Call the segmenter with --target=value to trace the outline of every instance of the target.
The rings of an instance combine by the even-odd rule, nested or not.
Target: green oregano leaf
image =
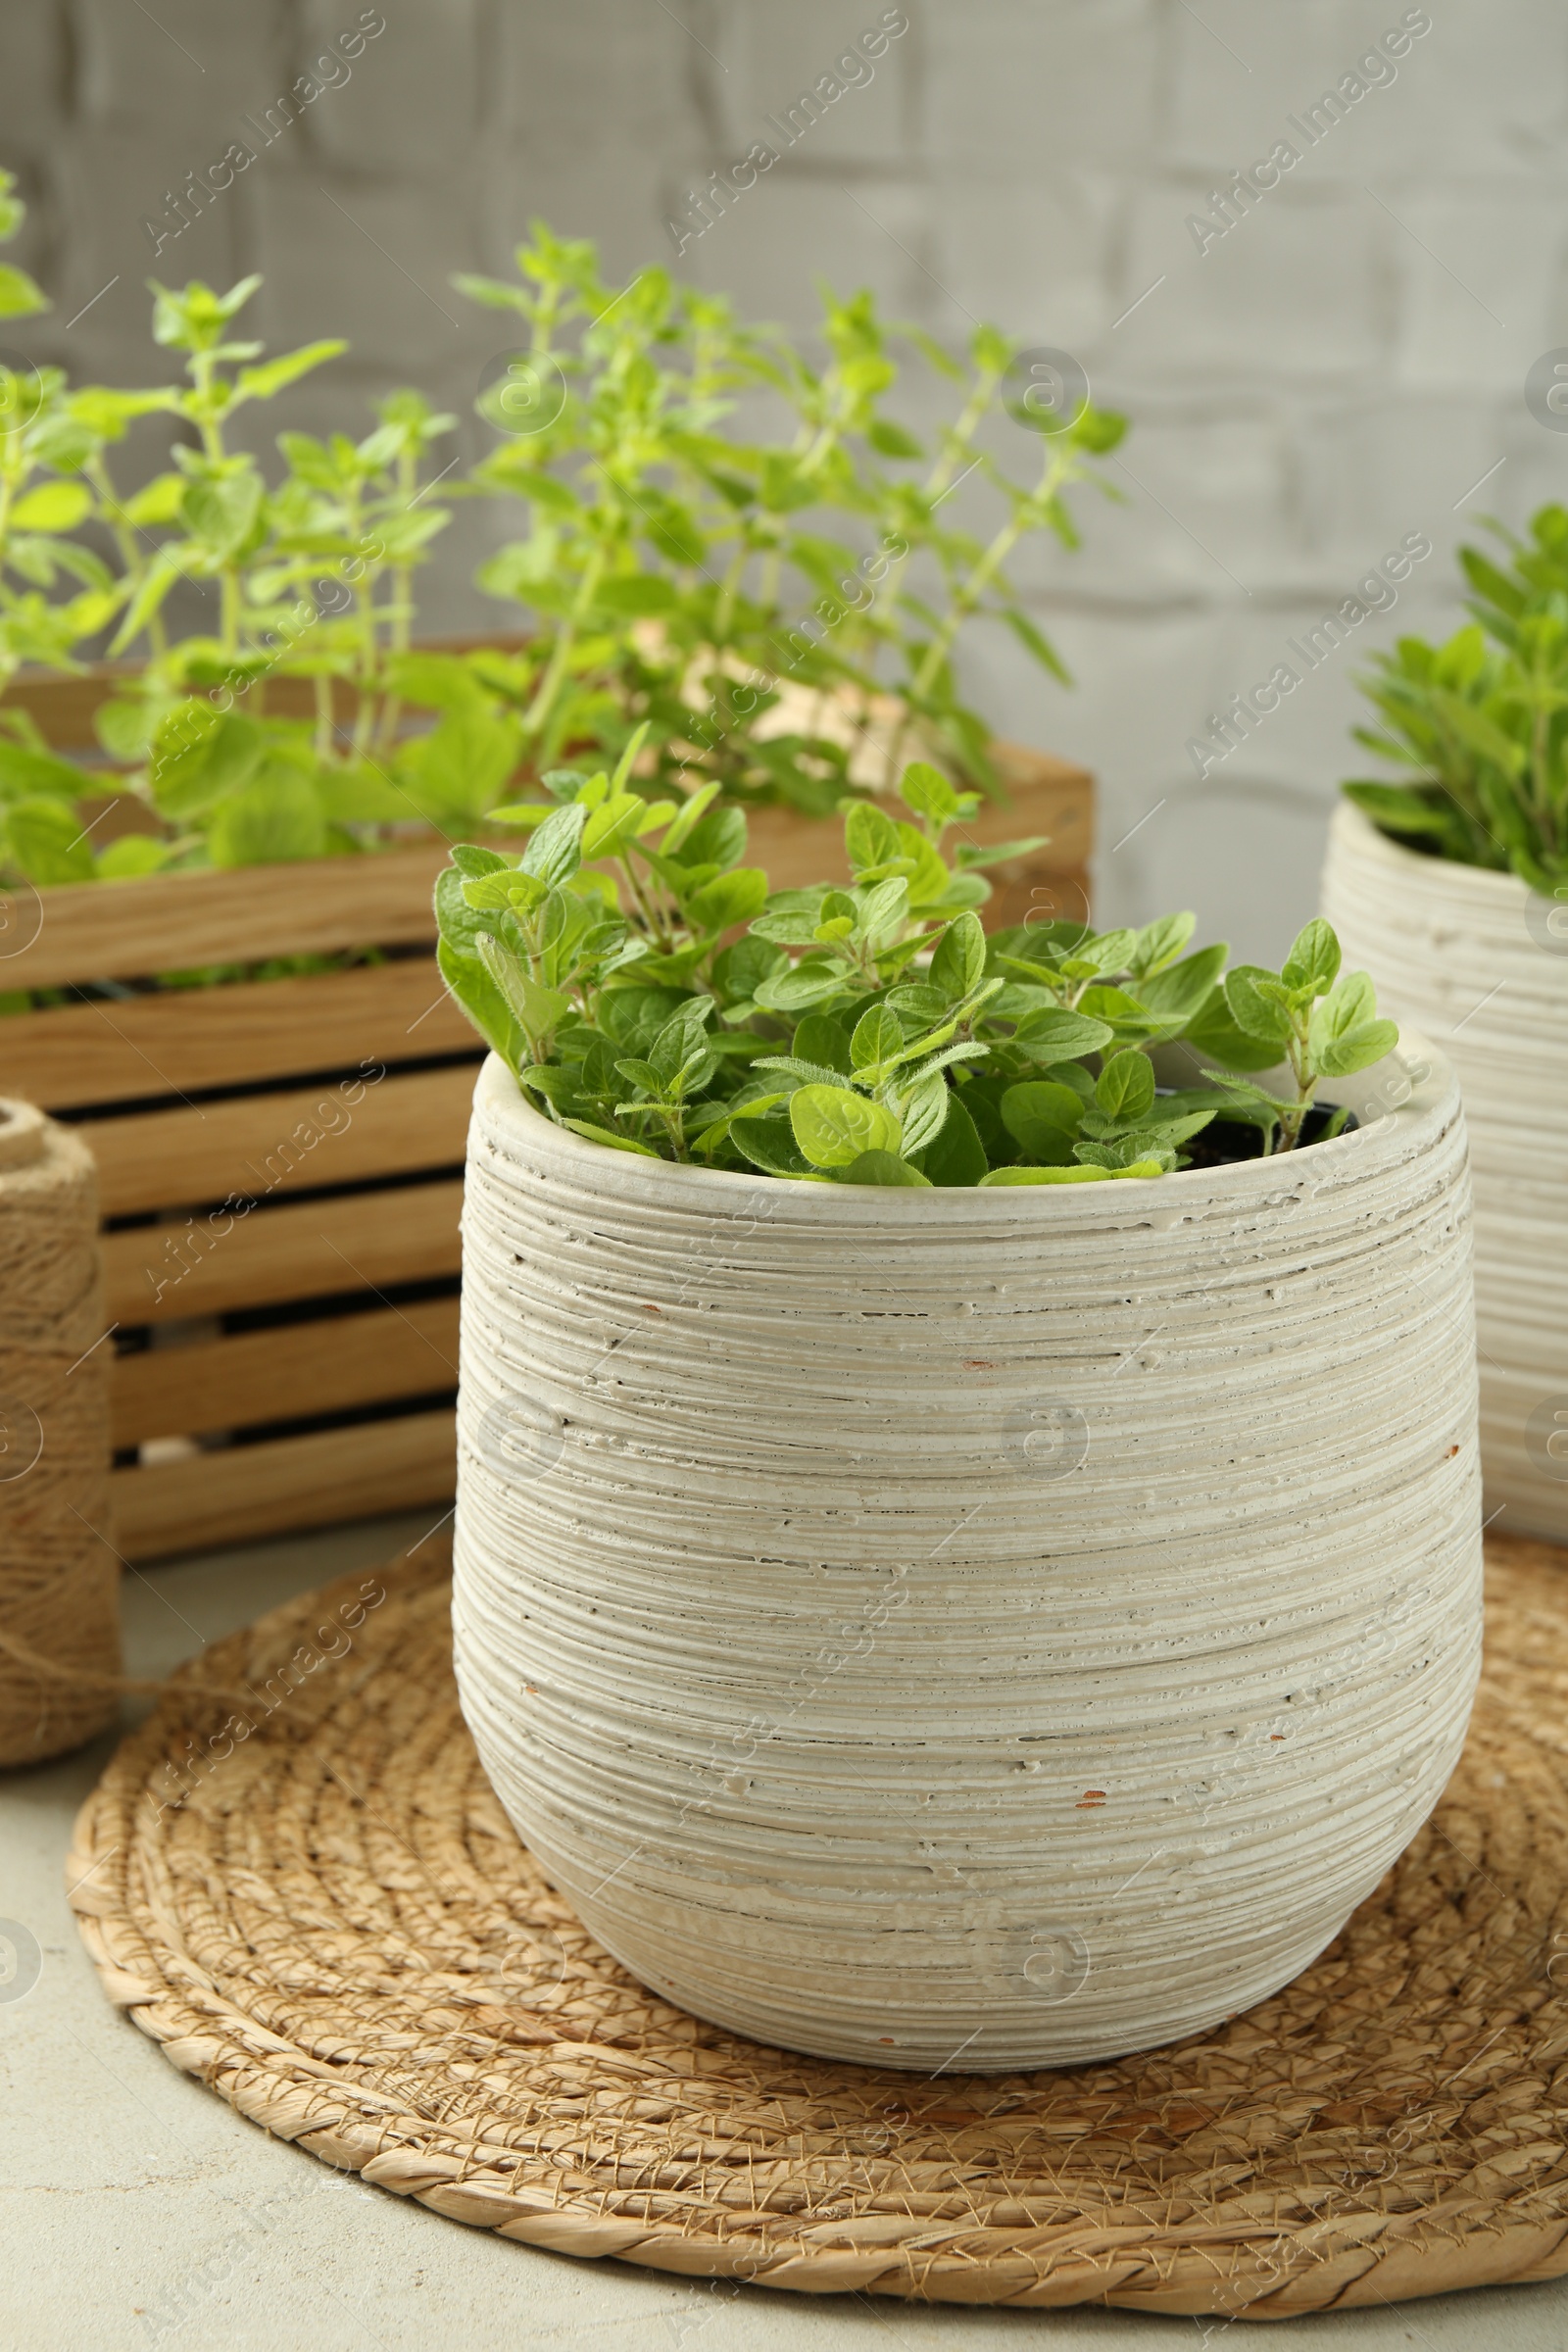
[[[1298,936],[1280,973],[1281,981],[1291,990],[1311,990],[1313,997],[1323,997],[1333,986],[1340,966],[1341,953],[1338,938],[1326,919],[1316,918],[1305,926]]]
[[[799,1089],[789,1101],[790,1125],[801,1151],[813,1166],[828,1169],[846,1168],[865,1151],[899,1152],[902,1141],[901,1123],[890,1110],[847,1089],[813,1085]]]
[[[964,910],[950,923],[935,952],[930,968],[930,984],[950,1000],[965,999],[978,987],[985,974],[986,953],[985,940],[980,920],[972,910]]]
[[[1152,1068],[1146,1055],[1136,1048],[1128,1048],[1114,1054],[1106,1062],[1096,1085],[1096,1104],[1108,1118],[1134,1124],[1145,1116],[1154,1100],[1155,1088]]]
[[[1285,1046],[1293,1035],[1290,1012],[1277,999],[1266,994],[1259,983],[1272,983],[1276,989],[1280,986],[1277,977],[1256,966],[1237,966],[1227,975],[1224,985],[1225,1001],[1232,1018],[1245,1035],[1260,1043]]]
[[[875,1067],[902,1054],[905,1049],[905,1037],[902,1023],[896,1013],[883,1004],[877,1004],[863,1014],[857,1025],[850,1042],[851,1060],[855,1071]]]
[[[873,1149],[862,1153],[842,1170],[838,1181],[860,1186],[915,1188],[930,1189],[930,1179],[896,1153]]]

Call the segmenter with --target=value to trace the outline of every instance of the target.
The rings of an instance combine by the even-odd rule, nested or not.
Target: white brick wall
[[[1185,223],[1219,179],[1260,155],[1404,13],[1403,0],[904,0],[910,28],[676,266],[759,315],[808,324],[816,277],[873,285],[891,310],[956,341],[976,315],[1079,356],[1101,398],[1133,416],[1122,509],[1088,502],[1083,556],[1031,549],[1018,573],[1080,681],[1063,696],[1000,636],[974,648],[970,682],[1002,726],[1086,759],[1102,776],[1102,911],[1127,917],[1184,899],[1248,954],[1275,951],[1314,901],[1316,859],[1336,778],[1361,760],[1347,739],[1355,663],[1401,628],[1446,629],[1458,615],[1451,561],[1473,483],[1505,459],[1472,504],[1519,521],[1541,498],[1568,495],[1568,440],[1541,430],[1522,405],[1529,363],[1568,335],[1568,19],[1547,0],[1432,0],[1432,29],[1231,233],[1200,256]],[[357,0],[160,0],[154,21],[122,0],[39,0],[11,12],[0,90],[0,150],[35,209],[21,258],[47,277],[58,307],[24,336],[32,353],[126,383],[152,375],[143,278],[267,272],[258,322],[275,343],[342,331],[355,349],[264,424],[360,422],[370,394],[407,379],[465,414],[499,326],[450,292],[452,270],[504,270],[531,213],[602,241],[612,272],[676,260],[663,221],[710,171],[736,158],[882,14],[881,0],[379,0],[387,24],[294,128],[155,261],[139,222],[359,18]],[[1389,547],[1418,528],[1437,546],[1401,596],[1200,783],[1183,746],[1217,702],[1250,683]],[[430,625],[465,626],[491,612],[467,578],[498,519],[465,508],[426,578]]]
[[[481,111],[483,77],[479,35],[484,17],[482,0],[422,0],[386,12],[388,30],[368,41],[359,58],[344,59],[353,80],[337,84],[338,67],[330,62],[335,34],[358,23],[358,0],[303,0],[304,55],[307,65],[321,57],[329,59],[318,78],[334,83],[314,106],[310,122],[319,156],[337,171],[382,176],[395,158],[416,196],[436,189],[457,193],[468,180],[467,169],[451,167],[472,147]]]
[[[175,134],[195,137],[198,149],[185,160],[195,166],[220,125],[256,104],[265,84],[270,98],[280,85],[287,53],[279,12],[273,7],[250,7],[245,0],[161,0],[152,19],[121,0],[81,0],[68,16],[74,33],[77,111],[84,125],[136,125],[158,146]]]
[[[1158,136],[1164,12],[1156,0],[1057,0],[1044,8],[1035,0],[970,0],[961,8],[930,7],[923,12],[925,73],[921,123],[931,160],[943,173],[977,174],[996,187],[1023,172],[1066,165],[1098,174],[1137,172]]]
[[[757,136],[766,136],[763,119],[792,104],[849,55],[843,78],[855,84],[810,132],[809,154],[819,166],[831,162],[855,172],[900,172],[907,152],[917,74],[907,35],[890,44],[879,59],[851,54],[859,32],[877,24],[881,0],[857,11],[850,0],[797,0],[789,9],[748,6],[723,11],[714,80],[724,136],[736,154],[744,154]]]

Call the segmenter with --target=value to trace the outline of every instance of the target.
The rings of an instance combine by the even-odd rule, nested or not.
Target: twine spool
[[[24,1764],[64,1752],[100,1731],[115,1716],[121,1685],[117,1560],[105,1538],[109,1472],[108,1348],[94,1348],[105,1332],[95,1166],[85,1144],[27,1103],[0,1099],[0,1765]]]

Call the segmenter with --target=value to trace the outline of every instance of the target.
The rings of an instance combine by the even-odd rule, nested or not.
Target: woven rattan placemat
[[[174,1682],[154,1717],[124,1742],[78,1819],[71,1896],[106,1990],[174,2061],[271,2132],[455,2219],[557,2250],[793,2288],[1043,2307],[1096,2301],[1167,2312],[1278,2317],[1568,2272],[1568,1555],[1514,1543],[1492,1547],[1488,1664],[1468,1747],[1437,1816],[1320,1961],[1281,1993],[1213,2033],[1141,2058],[1036,2076],[920,2077],[805,2059],[740,2040],[663,2005],[602,1953],[538,1875],[491,1794],[459,1713],[449,1666],[447,1564],[430,1556],[328,1588],[205,1652],[202,1683],[235,1688],[222,1702]]]

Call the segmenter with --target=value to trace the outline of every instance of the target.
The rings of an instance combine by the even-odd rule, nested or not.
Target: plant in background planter
[[[460,290],[527,321],[527,343],[480,401],[480,413],[508,436],[477,470],[475,485],[524,502],[528,534],[483,566],[479,583],[528,612],[532,670],[521,712],[527,756],[536,773],[584,749],[614,760],[640,723],[650,729],[643,766],[655,786],[714,780],[735,800],[781,798],[815,814],[830,813],[851,782],[890,791],[910,748],[938,754],[962,780],[996,789],[990,727],[960,700],[953,663],[958,638],[972,619],[999,619],[1054,677],[1067,673],[1009,585],[1005,563],[1027,534],[1049,528],[1069,548],[1078,543],[1066,492],[1085,477],[1115,494],[1088,462],[1121,440],[1124,420],[1082,404],[1073,415],[1006,397],[1013,345],[992,326],[975,330],[965,370],[923,335],[891,335],[867,294],[824,302],[825,366],[817,369],[777,331],[740,326],[728,304],[648,269],[619,290],[603,283],[592,244],[560,240],[541,224],[515,255],[521,284],[465,275]],[[930,451],[883,411],[899,373],[893,344],[910,341],[954,387],[953,410]],[[1036,479],[1018,483],[985,446],[984,427],[1004,408],[1043,436]],[[1002,501],[994,533],[982,542],[943,510],[960,481],[977,472]],[[773,439],[745,428],[770,415],[783,423]]]
[[[1440,648],[1406,638],[1364,680],[1381,724],[1357,738],[1405,772],[1402,783],[1352,781],[1335,818],[1324,881],[1324,908],[1396,1014],[1421,1026],[1450,1053],[1464,1094],[1474,1168],[1482,1449],[1490,1503],[1513,1530],[1568,1539],[1568,510],[1544,508],[1504,568],[1473,549],[1460,552],[1477,618]]]
[[[861,807],[848,816],[853,887],[772,895],[745,864],[742,812],[657,810],[601,775],[536,821],[520,865],[465,846],[438,889],[446,977],[495,1046],[476,1096],[466,1190],[455,1623],[462,1699],[485,1764],[521,1834],[605,1945],[669,1999],[765,2040],[873,2063],[970,2071],[1079,2062],[1199,2031],[1282,1984],[1319,1951],[1426,1816],[1459,1750],[1479,1658],[1480,1546],[1464,1142],[1456,1090],[1433,1053],[1412,1086],[1361,975],[1342,977],[1328,925],[1309,925],[1281,973],[1223,973],[1224,948],[1188,952],[1190,917],[1099,936],[1078,925],[982,939],[964,877],[940,858],[946,779],[917,767],[903,780],[912,825]],[[1152,1056],[1185,1050],[1292,1072],[1162,1093]]]

